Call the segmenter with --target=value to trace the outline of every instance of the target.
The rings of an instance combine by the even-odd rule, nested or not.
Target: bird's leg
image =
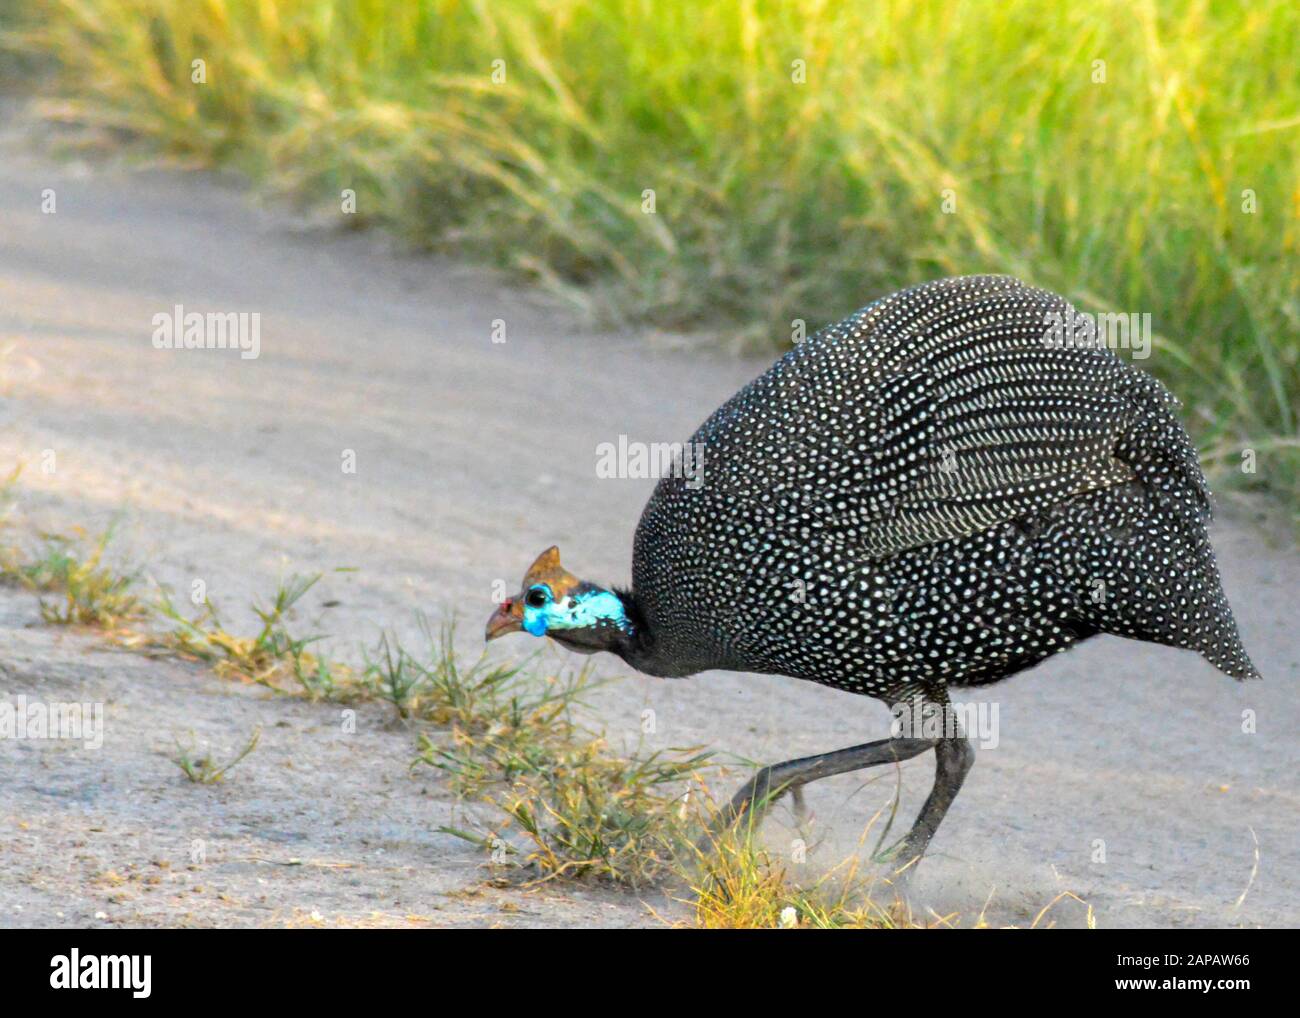
[[[903,840],[895,856],[902,875],[907,876],[924,853],[974,762],[975,752],[970,742],[959,732],[956,736],[938,739],[935,747],[936,759],[936,775],[934,785],[912,828]]]
[[[803,794],[802,785],[794,785],[790,790],[792,805],[796,820],[801,828],[806,827],[810,819],[810,815]]]
[[[739,790],[710,826],[710,834],[715,836],[738,822],[752,823],[783,794],[818,779],[867,767],[906,760],[934,747],[939,740],[915,738],[890,738],[810,757],[797,759],[762,768],[748,783]]]
[[[809,815],[809,808],[803,798],[803,785],[794,785],[794,788],[790,789],[790,805],[794,805],[794,819],[801,823],[805,823]]]
[[[812,826],[814,818],[806,803],[802,785],[794,785],[790,790],[791,804],[798,836],[807,845],[814,840]]]

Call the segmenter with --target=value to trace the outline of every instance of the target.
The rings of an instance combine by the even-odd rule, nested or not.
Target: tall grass
[[[1300,443],[1297,439],[1300,205],[1295,176],[1300,162],[1300,7],[1288,0],[1059,3],[1055,0],[892,0],[858,5],[816,0],[740,0],[733,4],[624,0],[31,0],[38,12],[25,44],[61,64],[59,116],[201,163],[231,163],[286,194],[337,213],[342,188],[356,189],[359,217],[388,224],[420,243],[450,245],[534,275],[605,316],[723,332],[743,342],[782,346],[798,318],[815,328],[896,287],[952,272],[1005,271],[1063,292],[1092,309],[1151,313],[1161,338],[1148,364],[1184,398],[1211,467],[1244,483],[1300,497]],[[1258,473],[1242,473],[1242,447],[1256,450]],[[191,83],[194,59],[206,60],[207,84]],[[645,191],[654,190],[655,213],[644,212]]]

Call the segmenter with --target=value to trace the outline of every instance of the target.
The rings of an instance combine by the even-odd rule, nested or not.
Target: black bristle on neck
[[[653,630],[633,591],[627,588],[611,587],[612,591],[620,600],[632,629],[631,634],[624,637],[612,650],[631,666],[648,674],[663,674],[656,659],[656,643]]]
[[[664,653],[664,649],[656,634],[655,629],[632,590],[613,586],[612,591],[622,602],[626,616],[632,627],[632,634],[622,637],[620,641],[609,649],[620,656],[626,663],[643,673],[660,677],[683,677],[702,670],[698,663],[686,663]]]

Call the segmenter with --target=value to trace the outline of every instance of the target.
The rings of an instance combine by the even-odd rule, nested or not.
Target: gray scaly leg
[[[911,830],[901,843],[896,858],[904,874],[910,872],[923,854],[956,796],[974,762],[975,752],[970,742],[961,735],[939,739],[935,747],[936,759],[936,775],[934,785]]]
[[[738,822],[755,823],[765,810],[785,793],[815,780],[872,766],[906,760],[934,747],[938,739],[890,738],[814,756],[792,760],[763,768],[737,792],[727,807],[721,811],[709,829],[714,836]]]

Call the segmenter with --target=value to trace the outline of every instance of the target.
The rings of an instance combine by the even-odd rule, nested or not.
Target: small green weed
[[[179,739],[175,740],[178,754],[171,759],[181,770],[189,781],[199,784],[211,785],[222,781],[227,773],[255,750],[260,740],[261,728],[257,726],[241,749],[231,758],[222,762],[213,757],[210,751],[199,754],[195,746],[182,744]]]

